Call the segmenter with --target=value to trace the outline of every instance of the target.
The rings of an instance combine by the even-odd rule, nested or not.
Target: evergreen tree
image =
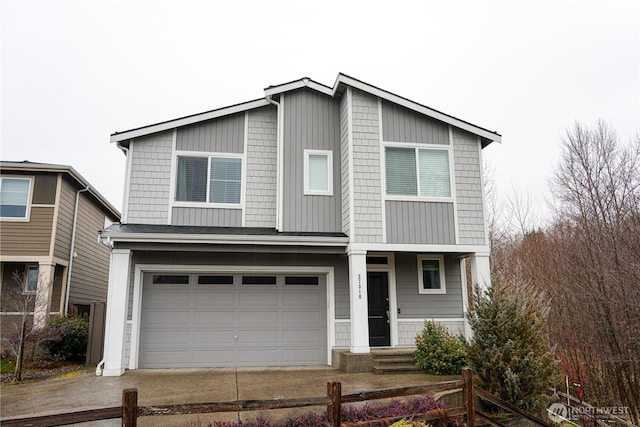
[[[527,286],[523,284],[501,282],[499,278],[494,278],[493,286],[484,293],[477,285],[474,290],[474,308],[468,317],[474,336],[467,349],[467,360],[477,377],[478,385],[489,392],[525,410],[539,409],[546,404],[545,392],[557,381],[557,364],[553,350],[550,346],[545,324],[549,305],[543,300],[542,295],[527,291]]]

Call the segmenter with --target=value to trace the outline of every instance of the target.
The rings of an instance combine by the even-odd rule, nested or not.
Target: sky
[[[560,140],[576,121],[591,127],[600,119],[615,129],[624,144],[640,131],[640,1],[623,0],[537,1],[518,0],[402,1],[204,1],[0,0],[1,52],[0,159],[71,165],[119,210],[122,206],[125,157],[109,140],[110,134],[263,97],[267,86],[307,77],[331,87],[340,72],[503,135],[501,143],[493,143],[483,151],[502,197],[514,192],[529,197],[541,216],[550,197],[549,180],[560,157]]]

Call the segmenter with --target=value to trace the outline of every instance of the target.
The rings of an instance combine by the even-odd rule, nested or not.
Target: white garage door
[[[144,277],[140,330],[139,368],[198,367],[318,365],[327,363],[326,305],[326,275],[217,274],[147,273]]]

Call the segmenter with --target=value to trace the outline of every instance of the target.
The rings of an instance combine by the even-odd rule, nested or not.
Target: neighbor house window
[[[30,195],[31,179],[27,178],[0,178],[0,218],[26,219],[28,216],[28,208]]]
[[[418,271],[419,293],[424,294],[445,294],[446,292],[444,268],[444,258],[440,256],[418,256]]]
[[[227,157],[221,156],[201,157],[179,156],[177,160],[177,175],[175,200],[179,202],[189,202],[219,204],[240,204],[241,200],[242,166],[242,159],[238,157]]]
[[[35,293],[37,290],[39,278],[39,266],[27,266],[25,285],[25,292],[30,293]]]
[[[449,149],[426,148],[386,147],[385,151],[386,171],[386,194],[394,196],[412,196],[430,198],[451,198],[451,184],[449,162]]]
[[[304,150],[304,195],[333,195],[333,155],[332,151],[314,150]]]

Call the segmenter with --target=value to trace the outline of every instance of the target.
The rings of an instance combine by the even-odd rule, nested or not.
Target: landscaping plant
[[[433,375],[458,375],[466,365],[466,361],[464,344],[460,339],[449,332],[446,327],[439,323],[432,321],[425,321],[423,331],[415,338],[416,344],[415,358],[417,366],[421,368],[427,373]]]
[[[89,326],[87,321],[81,318],[74,316],[59,316],[48,321],[45,330],[46,334],[54,337],[43,342],[50,358],[54,360],[72,360],[77,361],[82,360],[86,353],[86,349],[88,337],[88,330]]]

